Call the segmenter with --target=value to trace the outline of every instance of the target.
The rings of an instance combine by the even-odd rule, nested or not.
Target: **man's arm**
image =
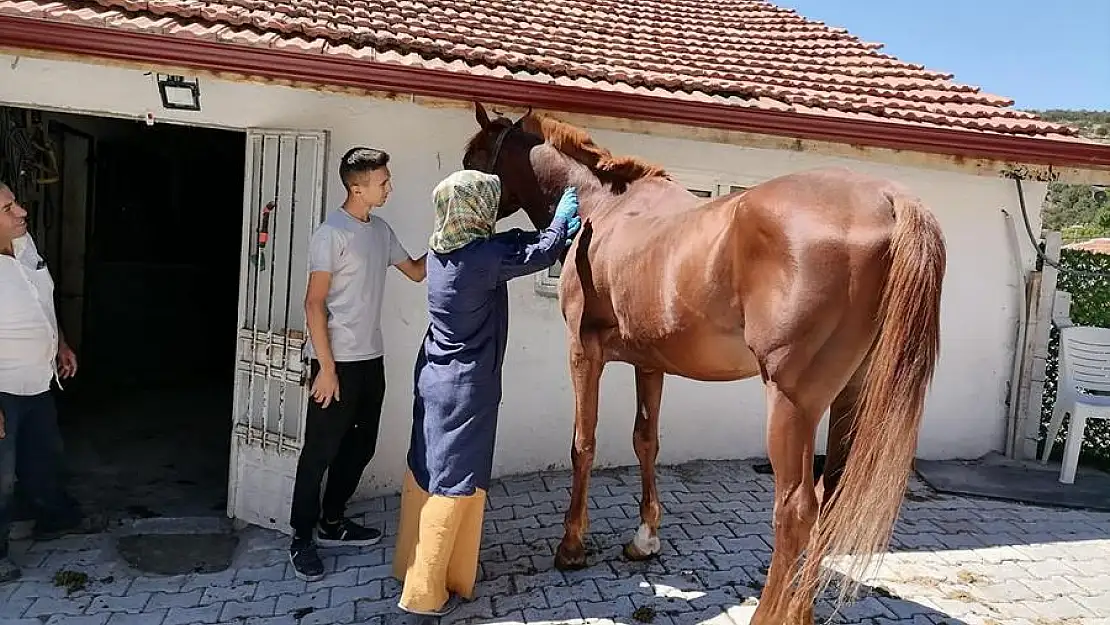
[[[312,382],[309,395],[326,409],[333,401],[341,401],[335,360],[330,344],[327,325],[326,300],[331,280],[331,273],[327,271],[312,271],[309,276],[309,280],[306,292],[305,305],[307,322],[316,358],[320,365],[320,371]]]
[[[78,367],[76,354],[69,345],[59,324],[58,329],[58,352],[57,361],[59,372],[59,376],[64,379],[75,375]]]
[[[423,281],[426,276],[426,262],[427,252],[417,259],[407,258],[396,265],[397,269],[412,281],[418,283]]]
[[[413,282],[422,282],[426,276],[426,262],[427,252],[417,259],[413,259],[400,241],[391,227],[386,223],[390,241],[389,261],[391,265],[395,267]]]
[[[328,407],[332,401],[340,401],[335,358],[330,343],[326,302],[333,274],[336,268],[337,259],[341,256],[343,244],[336,232],[325,226],[315,232],[310,244],[309,257],[309,277],[305,298],[306,321],[315,355],[315,359],[319,362],[320,370],[311,383],[310,395],[324,408]]]
[[[60,319],[57,312],[59,302],[56,297],[54,304],[55,311],[53,317],[54,324],[57,329],[57,346],[56,365],[58,370],[58,374],[61,379],[66,379],[75,375],[78,367],[76,354],[68,343],[65,336]],[[28,245],[34,250],[34,254],[40,259],[39,263],[44,262],[34,247],[34,243],[32,237],[27,237]]]
[[[326,300],[329,291],[332,273],[324,271],[312,271],[309,276],[305,300],[305,308],[310,338],[317,359],[324,370],[335,371],[335,360],[331,349],[327,323]]]

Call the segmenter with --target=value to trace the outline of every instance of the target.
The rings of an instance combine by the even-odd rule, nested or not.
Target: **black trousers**
[[[35,512],[36,530],[49,530],[70,526],[78,522],[81,515],[78,507],[65,491],[63,484],[63,457],[62,440],[58,427],[55,399],[49,390],[36,395],[26,396],[0,393],[0,412],[4,414],[6,435],[0,442],[0,558],[7,556],[10,525],[13,519],[17,477]]]
[[[348,499],[354,494],[365,468],[375,453],[385,386],[383,358],[369,360],[336,363],[340,401],[333,400],[326,409],[310,397],[303,446],[299,456],[290,519],[291,526],[297,537],[309,537],[321,516],[320,490],[325,471],[329,475],[322,503],[323,516],[329,520],[338,520],[343,514]],[[315,380],[320,370],[319,362],[313,359],[310,363],[311,380]]]

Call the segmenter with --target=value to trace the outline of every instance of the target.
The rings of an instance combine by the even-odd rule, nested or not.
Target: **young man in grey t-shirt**
[[[306,346],[312,382],[304,441],[298,462],[290,520],[294,535],[289,555],[298,578],[314,581],[323,577],[324,568],[315,546],[366,546],[379,542],[381,531],[360,526],[344,516],[345,503],[358,487],[362,473],[375,453],[385,386],[382,331],[379,323],[387,269],[394,266],[415,283],[425,280],[425,255],[414,261],[384,219],[370,213],[384,204],[392,188],[387,153],[369,148],[352,148],[341,158],[340,176],[348,195],[341,208],[331,211],[312,237],[309,254],[309,279],[305,303],[310,342]],[[321,481],[327,469],[328,481],[321,508],[320,499]]]

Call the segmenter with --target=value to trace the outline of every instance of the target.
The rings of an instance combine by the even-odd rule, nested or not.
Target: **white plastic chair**
[[[1073,326],[1060,329],[1060,341],[1057,394],[1041,460],[1041,464],[1046,464],[1066,413],[1070,418],[1059,481],[1064,484],[1073,484],[1087,420],[1093,418],[1110,419],[1110,329],[1084,326]]]

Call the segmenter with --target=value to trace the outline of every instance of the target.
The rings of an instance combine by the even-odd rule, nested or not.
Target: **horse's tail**
[[[880,327],[856,409],[852,442],[844,472],[825,512],[821,514],[810,539],[802,580],[809,580],[814,591],[824,591],[834,575],[827,567],[818,575],[824,556],[852,556],[843,572],[851,581],[841,584],[838,604],[859,589],[859,580],[874,556],[887,550],[912,467],[927,390],[931,382],[939,350],[939,323],[942,283],[946,268],[946,245],[938,221],[919,200],[894,192],[888,193],[895,217],[889,252],[891,264],[880,308]]]

